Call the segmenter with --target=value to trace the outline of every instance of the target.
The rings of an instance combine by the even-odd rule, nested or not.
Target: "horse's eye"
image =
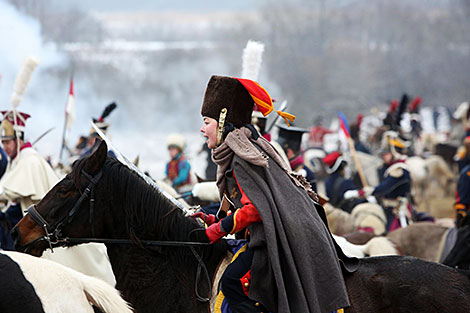
[[[60,196],[66,196],[69,192],[68,188],[62,187],[60,187],[57,191],[57,192],[59,195]]]

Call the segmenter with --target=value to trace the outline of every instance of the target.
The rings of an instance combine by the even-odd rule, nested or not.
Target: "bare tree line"
[[[469,83],[470,79],[470,44],[469,25],[470,1],[458,0],[428,2],[404,0],[393,1],[379,0],[356,1],[339,6],[338,1],[321,0],[313,3],[309,1],[287,1],[282,5],[266,7],[263,13],[264,28],[259,33],[259,39],[267,43],[267,58],[269,74],[281,86],[285,97],[290,98],[294,104],[293,111],[299,115],[301,124],[310,125],[315,115],[334,115],[338,110],[342,110],[352,117],[360,111],[375,106],[382,110],[386,109],[390,100],[400,97],[403,92],[423,97],[423,105],[444,105],[453,107],[470,97]]]
[[[149,68],[144,80],[132,80],[132,74],[110,65],[79,64],[83,73],[96,88],[96,95],[104,97],[113,93],[125,103],[144,103],[153,110],[164,109],[168,115],[175,110],[197,111],[207,78],[211,73],[237,75],[241,69],[241,52],[248,39],[260,40],[266,44],[265,58],[260,79],[276,97],[289,100],[291,111],[299,116],[298,125],[309,126],[317,116],[331,117],[340,109],[352,118],[374,106],[385,111],[389,101],[400,97],[403,92],[423,97],[423,105],[455,107],[459,103],[470,98],[468,84],[470,77],[470,0],[398,0],[394,1],[382,0],[284,0],[270,1],[257,14],[257,18],[241,19],[231,27],[219,28],[207,34],[207,40],[215,41],[218,48],[214,51],[173,52],[168,51],[157,54],[140,54],[136,56]],[[71,10],[65,14],[50,14],[47,1],[23,0],[8,0],[24,12],[40,19],[45,39],[58,42],[83,41],[98,43],[109,36],[100,21],[86,12]],[[143,38],[152,38],[146,32]],[[139,34],[135,34],[135,39],[140,40]],[[171,41],[172,35],[165,38]],[[197,38],[203,40],[200,33]],[[169,112],[168,104],[173,111]]]

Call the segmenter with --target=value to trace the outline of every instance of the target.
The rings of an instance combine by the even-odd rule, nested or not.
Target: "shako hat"
[[[8,111],[1,111],[3,117],[1,125],[1,139],[3,140],[14,139],[18,137],[22,138],[24,134],[26,120],[31,117],[30,115],[22,112],[17,111],[15,115],[12,110]],[[14,118],[16,114],[16,119]]]
[[[388,146],[390,147],[390,151],[395,157],[399,157],[401,155],[405,154],[407,149],[405,142],[401,140],[401,139],[397,137],[398,138],[389,138],[388,141]]]
[[[347,163],[347,162],[339,151],[335,151],[327,155],[322,159],[324,163],[328,166],[327,171],[327,172],[331,174],[337,171],[343,163]]]
[[[226,109],[225,122],[231,123],[236,127],[241,127],[242,125],[251,123],[251,120],[254,104],[256,104],[263,115],[266,116],[273,111],[275,111],[289,123],[295,119],[294,115],[285,112],[274,110],[272,100],[266,90],[253,80],[213,75],[210,79],[207,85],[201,110],[201,115],[212,118],[220,122],[221,112]]]
[[[252,115],[251,124],[252,124],[257,127],[259,131],[262,135],[266,133],[267,120],[267,116],[266,118],[259,109],[257,105],[255,105],[253,110]],[[273,101],[274,103],[274,98]]]
[[[277,141],[285,151],[289,148],[292,149],[295,153],[299,151],[301,147],[302,139],[303,134],[309,132],[309,130],[304,128],[294,127],[293,126],[289,127],[282,125],[276,125],[279,129]]]

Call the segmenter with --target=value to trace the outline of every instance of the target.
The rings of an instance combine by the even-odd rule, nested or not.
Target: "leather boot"
[[[232,305],[230,305],[231,308],[233,313],[260,313],[261,309],[259,303],[256,302],[251,300],[250,300]]]

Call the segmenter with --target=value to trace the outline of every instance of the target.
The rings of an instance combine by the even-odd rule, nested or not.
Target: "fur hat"
[[[183,136],[179,134],[170,134],[168,138],[167,143],[168,148],[172,147],[176,147],[177,148],[181,151],[183,151],[185,146],[185,140]]]
[[[218,121],[219,120],[220,112],[223,108],[227,108],[227,115],[225,121],[231,123],[236,127],[251,123],[251,119],[254,103],[253,99],[243,85],[235,78],[214,75],[210,79],[207,86],[200,115],[212,118]]]
[[[239,78],[234,78],[214,75],[210,79],[207,86],[201,110],[201,115],[213,118],[218,121],[220,116],[220,113],[224,107],[227,111],[225,121],[231,123],[236,127],[240,127],[244,124],[250,124],[255,102],[264,117],[274,111],[282,117],[286,121],[288,125],[295,120],[295,116],[291,114],[273,109],[273,100],[268,92],[256,82],[252,80]]]

